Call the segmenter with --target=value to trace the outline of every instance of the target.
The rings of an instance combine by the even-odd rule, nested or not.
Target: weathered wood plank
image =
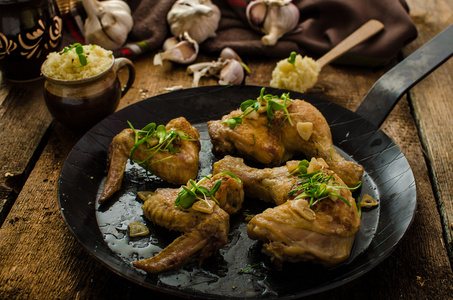
[[[43,80],[21,84],[13,84],[0,79],[0,160],[1,164],[0,179],[0,224],[2,224],[5,217],[22,187],[29,174],[31,168],[37,158],[33,157],[47,130],[52,120],[52,119],[45,105],[42,90]],[[24,127],[22,124],[28,124]]]
[[[6,297],[100,299],[120,297],[126,299],[141,297],[157,297],[161,295],[127,281],[109,271],[86,253],[69,233],[62,220],[57,205],[57,185],[59,173],[65,158],[77,140],[79,136],[57,124],[44,151],[17,200],[0,232],[0,260],[2,264],[0,271],[0,282],[7,283],[0,285],[0,298]],[[430,298],[434,295],[447,295],[452,293],[451,286],[444,283],[451,281],[452,275],[445,266],[446,256],[442,251],[438,235],[441,231],[438,214],[434,206],[429,203],[434,202],[424,162],[418,158],[422,155],[415,128],[407,103],[403,101],[395,110],[384,125],[384,129],[404,151],[417,175],[418,191],[420,198],[419,210],[414,224],[408,235],[392,256],[370,273],[343,287],[319,295],[312,299],[343,299],[357,295],[372,299],[386,299],[401,295],[411,298]],[[320,80],[316,93],[322,95],[324,91],[328,91],[329,99],[352,109],[357,106],[363,96],[384,70],[380,70],[370,74],[368,70],[357,68],[327,67]],[[123,100],[121,106],[126,106],[142,99],[145,92],[147,97],[162,92],[162,86],[183,84],[187,88],[191,81],[182,69],[178,68],[171,73],[164,73],[144,60],[140,60],[135,63],[151,77],[139,76],[135,86]],[[262,66],[257,60],[250,60],[249,64],[255,75],[247,78],[247,84],[266,85],[270,78],[271,65]],[[393,131],[391,124],[402,122],[407,131]],[[157,81],[154,77],[166,79]],[[337,89],[342,85],[345,89]],[[207,80],[203,84],[211,83]],[[427,242],[420,243],[421,239]]]
[[[453,118],[453,60],[451,59],[410,91],[410,98],[424,151],[430,164],[428,165],[434,186],[434,190],[441,219],[446,247],[449,252],[450,262],[453,266],[453,157],[451,150],[453,143],[453,127],[450,123]],[[441,0],[424,2],[412,0],[408,1],[412,11],[412,15],[419,28],[419,38],[406,49],[408,54],[453,23],[453,1]]]
[[[448,152],[452,134],[447,122],[451,117],[443,118],[436,115],[451,112],[451,69],[451,62],[446,73],[439,69],[410,92],[409,103],[405,96],[381,127],[395,142],[406,156],[416,177],[418,201],[418,208],[414,222],[407,235],[391,256],[375,269],[354,281],[337,289],[323,293],[308,299],[397,299],[447,299],[453,296],[453,274],[443,239],[446,222],[441,223],[445,206],[438,210],[424,158],[425,153],[433,162],[433,177],[439,184],[438,198],[451,204],[451,164]],[[66,156],[81,135],[56,124],[53,128],[47,145],[17,199],[0,231],[0,299],[21,299],[25,298],[50,299],[100,299],[163,298],[160,294],[131,283],[112,273],[88,255],[68,231],[58,210],[57,199],[57,184],[60,171]],[[384,73],[386,69],[377,69],[372,72],[368,69],[328,66],[323,71],[318,84],[312,93],[354,110],[375,80]],[[190,87],[192,78],[186,74],[184,67],[175,67],[170,73],[156,67],[144,57],[134,62],[140,71],[132,89],[121,102],[120,108],[165,91],[165,87],[180,85]],[[435,34],[428,28],[449,19],[432,12],[442,10],[451,16],[452,0],[426,2],[422,0],[408,0],[420,33],[420,38],[405,49],[409,53]],[[253,74],[246,79],[247,84],[268,85],[272,64],[264,65],[258,60],[250,58],[248,62]],[[202,85],[216,84],[216,80],[202,80]],[[417,131],[417,125],[424,144],[422,149]],[[432,76],[441,77],[438,81],[428,81]],[[412,112],[420,117],[414,123]]]

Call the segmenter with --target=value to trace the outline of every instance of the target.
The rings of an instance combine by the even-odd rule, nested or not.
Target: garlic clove
[[[294,4],[290,3],[284,6],[272,5],[269,9],[268,15],[263,25],[263,32],[267,34],[262,37],[262,44],[272,46],[276,44],[278,40],[285,34],[289,32],[295,28],[298,24],[299,20],[299,10]]]
[[[234,59],[230,59],[222,69],[220,73],[219,79],[218,83],[221,85],[237,85],[241,84],[244,78],[244,69],[239,61],[238,61]]]
[[[313,131],[313,123],[309,122],[299,122],[298,124],[297,122],[296,128],[298,133],[303,140],[308,141]]]
[[[242,66],[246,73],[250,73],[250,71],[249,67],[245,64],[237,53],[232,49],[228,47],[225,47],[221,52],[219,58],[223,60],[232,59],[236,60],[241,63]]]
[[[164,51],[168,50],[175,47],[180,41],[178,38],[174,37],[169,37],[171,38],[168,38],[164,41],[163,46],[162,45]]]
[[[212,213],[216,204],[213,200],[199,200],[201,201],[197,201],[192,205],[192,209],[203,213],[210,214]]]
[[[267,13],[268,6],[262,1],[253,1],[251,2],[250,2],[246,9],[246,16],[248,20],[250,25],[256,30],[260,31],[262,26],[264,23]]]
[[[308,167],[307,168],[307,173],[312,173],[323,169],[323,164],[317,160],[317,159],[313,157],[310,162]]]
[[[219,57],[222,59],[226,60],[229,59],[234,59],[240,62],[242,62],[242,60],[239,56],[233,49],[229,47],[225,47],[221,52]]]
[[[173,62],[183,64],[188,64],[193,62],[197,57],[199,49],[198,43],[189,37],[188,34],[184,34],[184,39],[175,44],[173,39],[167,42],[165,47],[169,47],[164,52],[156,54],[154,58],[154,65],[161,65],[164,60],[172,61]]]
[[[198,86],[200,78],[206,76],[219,76],[219,85],[230,85],[232,84],[237,85],[243,82],[245,75],[245,71],[249,72],[248,68],[242,61],[235,51],[230,48],[226,48],[221,51],[220,57],[216,61],[199,63],[191,65],[187,68],[187,72],[194,77],[192,85],[194,87]]]

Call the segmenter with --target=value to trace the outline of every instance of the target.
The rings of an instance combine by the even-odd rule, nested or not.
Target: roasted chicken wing
[[[269,119],[269,110],[261,109],[241,119],[243,123],[231,129],[227,121],[244,113],[241,109],[236,110],[218,120],[208,122],[208,128],[213,147],[213,152],[220,157],[227,154],[235,155],[260,162],[267,166],[277,166],[299,154],[303,154],[308,158],[319,157],[324,159],[333,171],[337,173],[348,186],[354,186],[362,179],[363,167],[351,161],[347,161],[334,149],[329,125],[321,112],[308,102],[300,100],[293,100],[287,108],[287,115],[283,110],[274,112],[273,119]]]
[[[110,145],[108,153],[108,173],[106,181],[98,203],[102,203],[120,189],[127,162],[130,158],[135,161],[152,173],[170,183],[177,184],[184,184],[190,179],[196,178],[198,174],[199,162],[199,154],[201,147],[199,139],[199,132],[185,118],[181,117],[170,121],[165,127],[167,134],[162,143],[157,134],[151,135],[134,151],[131,158],[131,151],[137,143],[136,134],[132,129],[126,129],[114,137]]]
[[[247,227],[248,237],[263,241],[263,252],[271,256],[274,261],[279,264],[284,261],[294,262],[305,261],[311,261],[328,266],[333,266],[344,261],[349,257],[355,237],[360,225],[360,218],[355,201],[350,191],[339,177],[329,169],[324,159],[312,159],[307,168],[303,177],[296,172],[300,165],[299,161],[289,161],[285,166],[273,168],[257,169],[246,166],[241,158],[227,157],[215,163],[213,173],[231,171],[243,181],[246,196],[260,198],[268,202],[275,202],[278,206],[268,209],[252,218]]]
[[[247,166],[242,158],[226,155],[224,158],[214,163],[213,168],[213,174],[221,173],[226,171],[230,171],[242,180],[245,194],[249,197],[253,198],[257,198],[270,203],[274,203],[278,205],[282,204],[288,200],[287,194],[295,185],[297,181],[297,177],[295,176],[288,177],[289,172],[288,170],[295,167],[300,161],[288,161],[285,166],[260,169]]]
[[[219,174],[208,180],[200,181],[198,186],[206,188],[205,193],[212,191],[217,182],[221,179],[221,184],[212,196],[208,196],[203,200],[196,201],[190,208],[182,208],[185,189],[158,189],[154,192],[143,192],[138,195],[145,201],[143,208],[144,215],[156,225],[184,233],[158,254],[151,258],[133,262],[134,266],[144,270],[149,273],[158,273],[179,268],[183,266],[193,258],[198,257],[200,264],[227,243],[229,228],[229,215],[238,211],[242,206],[244,195],[242,182],[225,174]],[[178,198],[181,202],[179,206],[174,205]],[[186,188],[194,188],[193,182]]]

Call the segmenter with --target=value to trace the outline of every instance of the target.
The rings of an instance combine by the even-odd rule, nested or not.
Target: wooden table
[[[0,87],[0,160],[1,164],[0,195],[0,299],[125,299],[141,297],[158,297],[162,295],[139,286],[121,278],[93,259],[70,233],[61,216],[57,202],[57,183],[61,169],[69,152],[83,134],[72,131],[53,121],[44,104],[41,80],[30,84],[11,84],[2,79]],[[345,285],[318,295],[312,299],[453,299],[453,156],[450,149],[453,144],[453,100],[453,60],[450,60],[415,87],[398,104],[381,128],[395,141],[409,161],[416,179],[418,206],[414,222],[404,239],[389,258],[365,275]],[[375,81],[391,66],[383,68],[364,68],[328,66],[322,71],[319,81],[313,93],[354,111]],[[135,84],[121,102],[119,109],[149,97],[166,92],[163,88],[179,85],[189,88],[193,77],[186,75],[184,66],[174,66],[170,73],[152,64],[152,53],[136,59],[137,78]],[[419,31],[419,37],[403,50],[403,56],[411,53],[453,22],[453,0],[408,0],[412,17]],[[252,74],[245,79],[247,84],[262,86],[268,84],[276,61],[247,58]],[[217,81],[203,79],[200,85],[214,85]],[[199,61],[213,59],[201,55]]]

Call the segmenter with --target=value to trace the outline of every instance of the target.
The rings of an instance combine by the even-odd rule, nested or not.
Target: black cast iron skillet
[[[349,260],[341,265],[328,269],[309,263],[285,264],[282,271],[273,270],[260,250],[260,243],[247,238],[245,214],[259,213],[268,206],[257,200],[247,198],[243,210],[231,218],[231,231],[228,244],[220,250],[219,254],[209,258],[200,268],[194,261],[179,270],[151,276],[131,266],[130,262],[138,257],[150,257],[175,238],[176,234],[148,223],[151,233],[150,237],[131,239],[125,234],[128,223],[133,221],[146,222],[141,214],[141,203],[136,196],[137,191],[152,190],[170,185],[156,178],[148,177],[139,167],[129,166],[124,179],[122,188],[106,206],[99,207],[96,201],[104,180],[107,148],[113,137],[127,126],[127,119],[138,129],[151,122],[164,125],[173,118],[184,116],[200,131],[202,142],[200,175],[210,174],[212,163],[217,159],[211,154],[209,137],[206,125],[207,121],[217,119],[239,106],[242,101],[257,98],[261,87],[252,86],[214,86],[188,89],[164,94],[139,102],[116,113],[101,122],[85,134],[70,153],[62,170],[59,185],[59,203],[63,217],[71,231],[87,251],[112,271],[129,280],[154,290],[183,297],[200,299],[239,298],[291,299],[317,293],[339,286],[364,274],[388,257],[401,240],[412,222],[416,208],[416,187],[411,169],[405,157],[394,143],[379,127],[398,100],[407,90],[452,56],[453,27],[451,26],[434,39],[415,52],[383,76],[373,87],[355,113],[333,103],[311,96],[290,91],[291,98],[303,99],[311,103],[321,111],[330,125],[336,149],[346,158],[357,161],[364,166],[365,171],[362,188],[353,196],[358,197],[366,193],[378,199],[380,206],[363,211],[361,228]],[[277,95],[287,91],[267,87],[265,92]],[[244,271],[247,266],[255,266]]]

